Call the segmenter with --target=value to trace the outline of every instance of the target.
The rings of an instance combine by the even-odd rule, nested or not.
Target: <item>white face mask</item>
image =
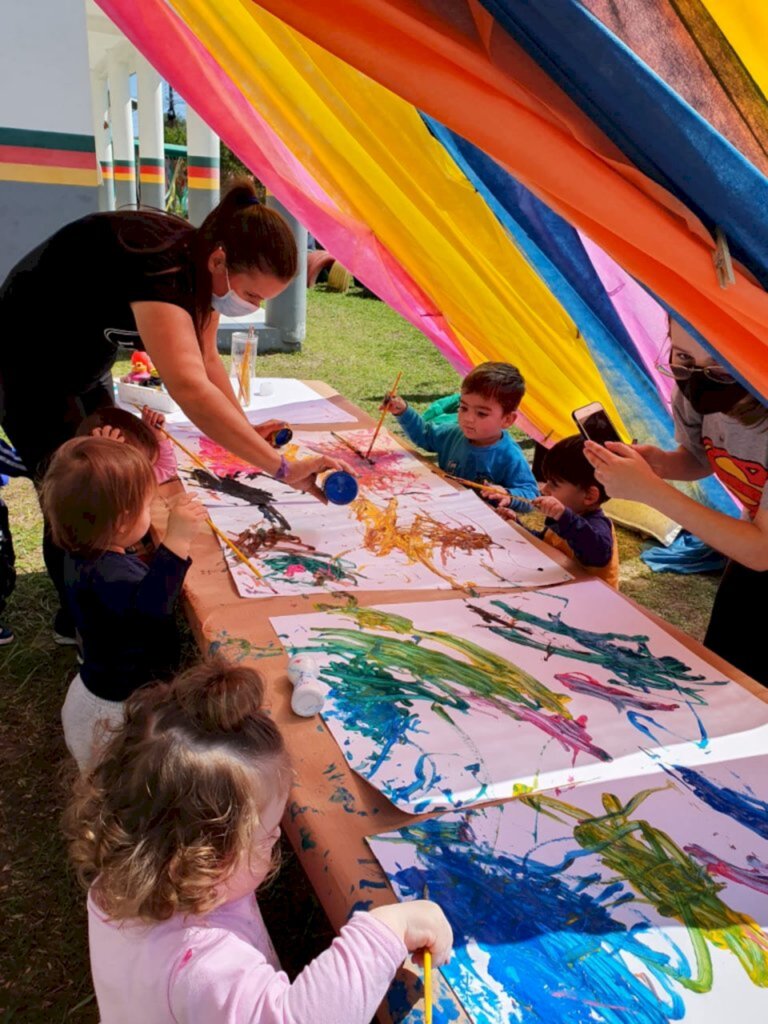
[[[227,292],[223,295],[212,294],[211,301],[211,305],[214,310],[224,315],[231,317],[240,317],[252,314],[258,311],[259,307],[240,297],[230,286],[228,274],[228,270],[225,268],[227,284]]]

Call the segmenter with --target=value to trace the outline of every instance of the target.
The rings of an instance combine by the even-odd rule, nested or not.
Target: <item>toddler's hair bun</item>
[[[205,731],[218,732],[235,732],[241,729],[246,721],[261,715],[264,692],[264,679],[256,669],[231,663],[220,655],[200,663],[180,675],[173,685],[173,696],[178,705],[193,722]]]

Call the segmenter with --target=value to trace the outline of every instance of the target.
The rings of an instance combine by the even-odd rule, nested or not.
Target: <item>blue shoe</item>
[[[15,636],[12,630],[0,624],[0,646],[8,645],[14,641]]]

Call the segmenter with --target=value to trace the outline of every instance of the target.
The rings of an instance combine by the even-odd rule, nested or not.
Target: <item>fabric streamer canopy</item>
[[[517,362],[528,381],[524,425],[535,437],[556,438],[572,432],[571,409],[600,400],[627,435],[670,444],[669,383],[655,371],[667,340],[668,309],[759,395],[768,397],[768,177],[768,74],[759,39],[766,38],[768,16],[743,0],[551,0],[546,5],[530,0],[345,0],[344,11],[304,0],[97,0],[109,16],[279,199],[365,284],[422,330],[461,372],[485,358]],[[735,284],[721,289],[713,263],[717,228],[725,235],[734,261]]]

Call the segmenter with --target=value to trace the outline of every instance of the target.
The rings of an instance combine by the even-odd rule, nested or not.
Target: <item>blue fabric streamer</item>
[[[729,142],[577,0],[482,0],[483,5],[515,40],[642,172],[670,191],[695,213],[712,233],[718,224],[726,235],[732,255],[750,269],[765,287],[768,281],[768,179]]]
[[[486,154],[433,119],[422,114],[423,119],[522,250],[526,257],[577,325],[628,427],[634,435],[669,450],[677,447],[670,415],[638,355],[632,339],[615,311],[576,231]],[[714,479],[705,479],[690,487],[692,495],[709,506],[730,515],[738,516],[738,509],[732,499]]]

